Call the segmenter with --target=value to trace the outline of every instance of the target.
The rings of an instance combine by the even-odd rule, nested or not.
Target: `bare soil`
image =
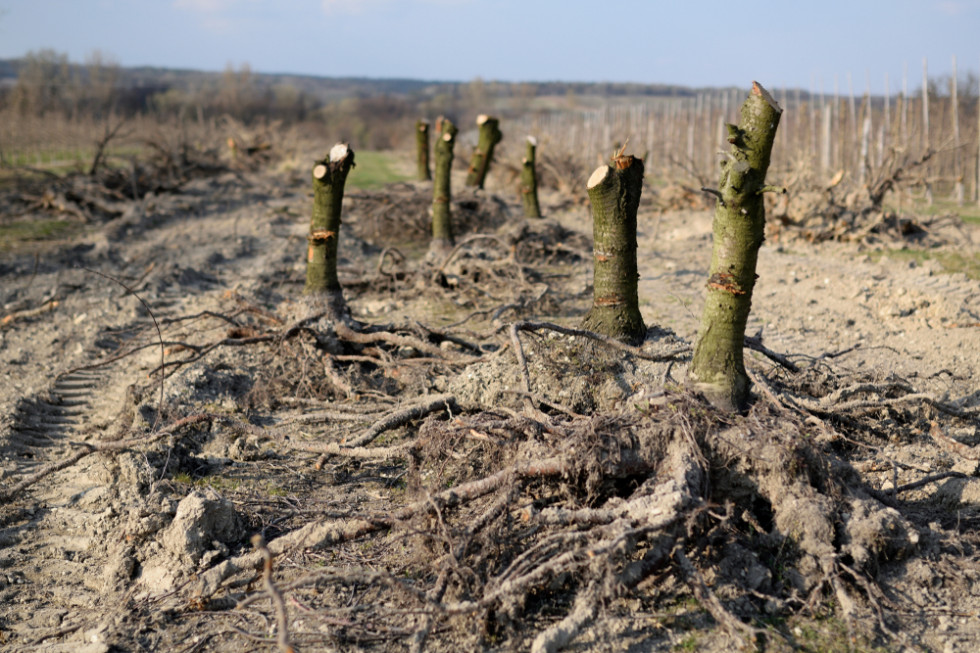
[[[763,247],[748,333],[795,366],[795,371],[756,350],[745,350],[758,399],[747,416],[718,415],[684,389],[687,349],[696,337],[711,244],[710,210],[663,210],[651,191],[640,208],[640,307],[650,332],[641,350],[624,351],[532,323],[577,327],[591,300],[591,230],[588,206],[543,193],[544,221],[527,223],[510,188],[456,192],[462,246],[451,260],[425,261],[424,216],[432,188],[421,182],[374,192],[352,191],[345,203],[341,274],[354,323],[345,327],[312,315],[302,295],[310,200],[306,171],[257,171],[207,177],[121,206],[121,215],[85,227],[82,236],[29,251],[2,251],[0,345],[0,648],[12,651],[210,651],[285,650],[284,632],[296,650],[680,650],[888,650],[975,651],[980,644],[980,417],[980,286],[932,261],[910,263],[880,253],[906,241],[809,242],[784,228]],[[980,228],[951,221],[910,245],[974,255],[980,250]],[[251,539],[257,533],[275,555],[268,583]],[[530,393],[515,353],[519,344],[526,356]]]

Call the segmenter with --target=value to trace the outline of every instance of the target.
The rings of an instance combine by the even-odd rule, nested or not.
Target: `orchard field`
[[[411,135],[374,150],[352,138],[267,122],[216,121],[191,128],[107,119],[89,134],[89,148],[7,162],[0,177],[0,645],[10,651],[461,651],[977,650],[980,608],[980,219],[969,157],[952,158],[944,135],[922,138],[897,104],[872,103],[839,114],[788,96],[767,181],[787,192],[766,195],[767,222],[743,349],[752,398],[745,412],[723,411],[704,401],[687,379],[709,283],[720,138],[746,94],[730,92],[661,111],[652,103],[515,115],[507,119],[483,190],[464,184],[477,130],[470,116],[460,119],[449,206],[456,240],[436,256],[430,246],[433,181],[419,181]],[[636,221],[639,310],[647,331],[640,345],[628,345],[581,328],[593,297],[593,228],[586,183],[593,170],[624,150],[646,161]],[[336,266],[349,316],[317,311],[304,293],[314,200],[310,172],[341,137],[349,142],[355,166],[347,179]],[[541,218],[525,218],[519,181],[525,134],[537,132]],[[831,124],[859,137],[823,142],[824,115]],[[146,135],[126,145],[125,128]]]

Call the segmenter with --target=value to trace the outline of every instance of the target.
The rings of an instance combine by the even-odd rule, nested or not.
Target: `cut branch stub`
[[[429,129],[430,125],[427,120],[418,120],[416,124],[417,167],[417,175],[419,180],[426,181],[432,179],[429,157]]]
[[[486,115],[479,115],[476,122],[479,130],[478,143],[470,164],[465,184],[482,189],[492,160],[494,147],[502,140],[502,133],[499,128],[499,119]]]
[[[713,227],[714,238],[706,301],[688,379],[714,406],[731,411],[744,409],[748,403],[750,383],[744,367],[743,350],[745,329],[755,282],[758,252],[764,240],[765,218],[763,192],[768,189],[765,180],[776,132],[782,111],[770,94],[755,81],[751,93],[741,108],[739,125],[728,125],[728,140],[731,145],[730,152],[723,162]]]
[[[532,136],[528,136],[526,143],[526,154],[522,161],[521,182],[521,193],[524,210],[525,218],[541,218],[541,213],[538,198],[535,162],[537,140]]]
[[[458,129],[450,120],[440,117],[437,122],[437,128],[439,135],[434,146],[435,170],[433,193],[432,218],[432,242],[429,250],[437,253],[447,251],[455,244],[451,221],[450,205],[451,199],[451,174],[454,151],[455,139]]]
[[[312,174],[313,180],[314,196],[307,255],[307,273],[304,294],[312,296],[324,308],[334,313],[334,318],[343,315],[346,309],[337,273],[337,253],[344,188],[347,176],[354,163],[354,151],[345,144],[336,144],[325,159],[315,163]]]
[[[643,160],[635,157],[619,155],[613,159],[613,165],[604,165],[596,169],[588,181],[588,192],[591,203],[594,227],[594,300],[592,308],[583,320],[583,327],[630,344],[637,344],[645,340],[646,328],[638,307],[637,241],[636,237],[637,215],[644,174]]]

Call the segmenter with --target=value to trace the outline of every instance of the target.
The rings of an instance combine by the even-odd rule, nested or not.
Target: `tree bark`
[[[688,380],[714,405],[724,410],[735,411],[744,409],[748,403],[750,383],[744,367],[743,350],[744,336],[755,281],[758,252],[764,240],[765,219],[763,194],[766,190],[765,179],[775,135],[782,111],[770,94],[756,82],[741,109],[739,126],[728,125],[728,138],[731,148],[722,165],[719,198],[713,222],[714,241],[707,296]]]
[[[347,176],[354,163],[354,151],[345,144],[337,144],[330,151],[327,157],[314,165],[313,174],[314,199],[308,243],[306,284],[303,292],[324,309],[339,317],[346,315],[347,311],[337,273],[337,254],[344,188]]]
[[[594,235],[594,300],[592,308],[583,320],[583,327],[629,344],[638,344],[644,340],[647,330],[639,311],[637,288],[638,281],[637,258],[636,219],[644,175],[644,165],[642,159],[619,155],[613,159],[613,165],[603,165],[596,169],[588,181],[588,193],[592,208]]]
[[[416,125],[417,165],[417,173],[419,181],[427,181],[432,179],[429,156],[429,131],[430,123],[426,120],[418,120]]]
[[[432,212],[432,242],[430,246],[430,251],[446,251],[454,245],[454,237],[452,228],[450,207],[451,197],[451,176],[455,139],[458,129],[451,121],[445,118],[438,118],[436,125],[436,130],[439,135],[434,146],[435,170]]]
[[[537,140],[532,136],[528,136],[526,143],[526,154],[522,161],[521,182],[521,192],[524,209],[525,218],[542,218],[538,199],[535,160]]]
[[[483,189],[485,181],[492,159],[494,147],[502,140],[502,133],[499,129],[499,119],[486,115],[480,115],[476,121],[479,128],[478,144],[471,161],[466,180],[466,185]]]

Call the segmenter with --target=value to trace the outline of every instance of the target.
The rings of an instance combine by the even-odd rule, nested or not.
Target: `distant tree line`
[[[195,120],[203,123],[225,115],[247,124],[276,121],[288,124],[316,122],[328,127],[333,135],[368,148],[392,147],[413,133],[411,126],[418,117],[452,116],[462,124],[469,124],[479,114],[491,110],[503,117],[530,110],[532,99],[539,96],[687,96],[694,92],[683,87],[639,84],[566,82],[510,83],[475,79],[469,82],[439,82],[419,80],[344,78],[255,74],[247,64],[227,67],[222,73],[153,68],[124,68],[110,56],[95,50],[83,63],[71,62],[66,54],[49,49],[31,52],[19,59],[0,61],[0,111],[26,117],[57,115],[72,120],[146,115],[169,121]]]

